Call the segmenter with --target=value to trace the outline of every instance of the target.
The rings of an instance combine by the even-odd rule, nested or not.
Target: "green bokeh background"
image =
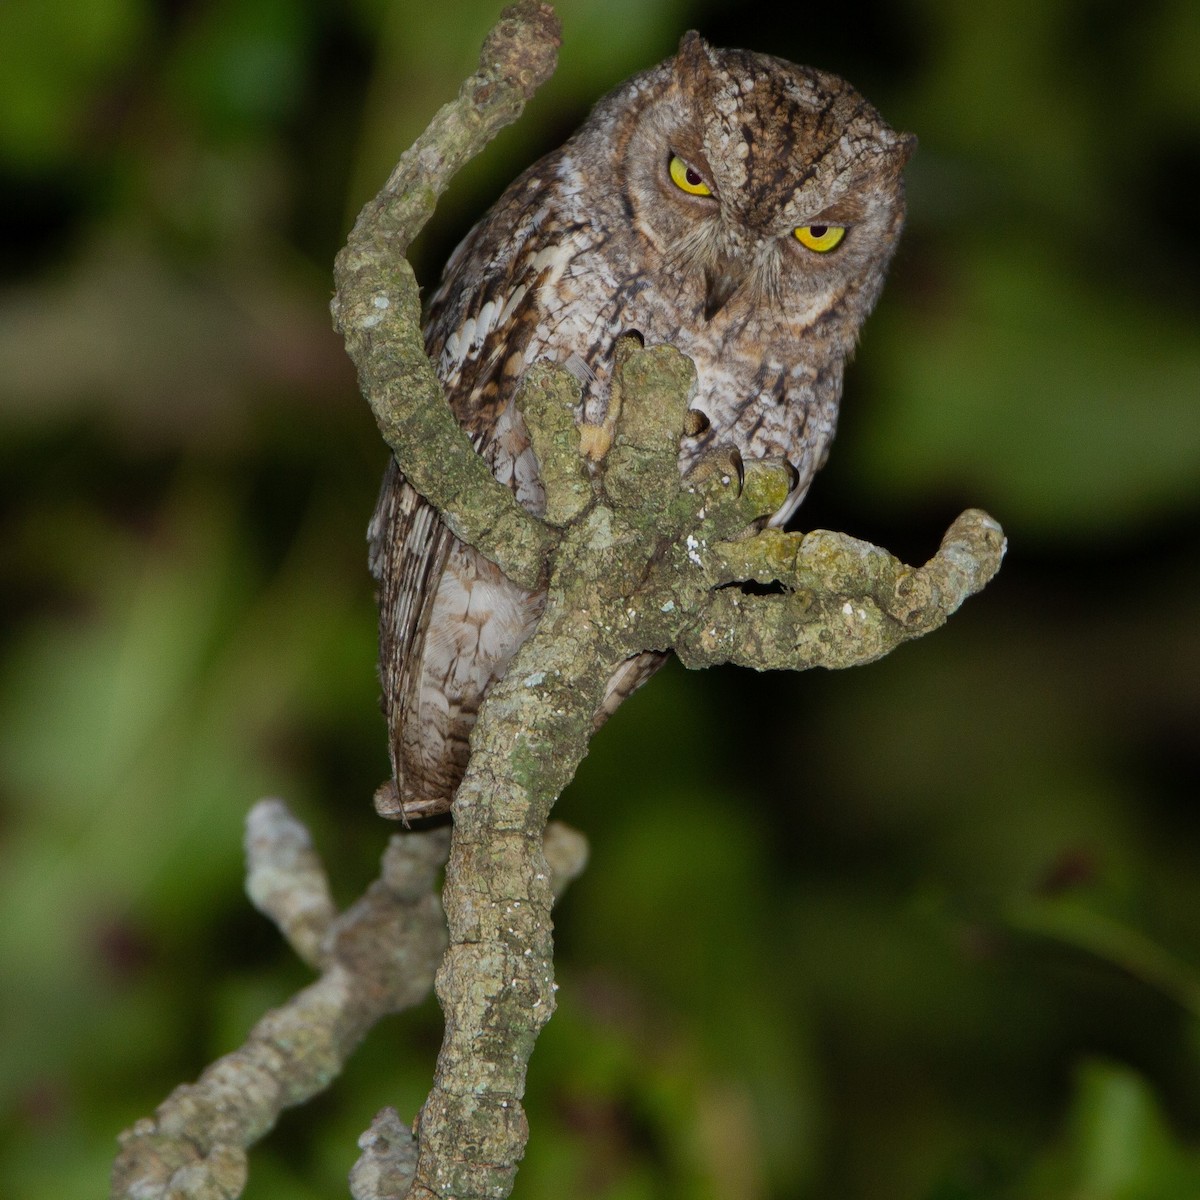
[[[921,562],[962,506],[984,505],[1006,525],[1011,552],[999,579],[938,634],[861,671],[781,677],[666,669],[604,729],[558,812],[590,837],[594,857],[558,912],[559,1010],[534,1054],[528,1100],[533,1135],[516,1194],[533,1199],[702,1200],[1182,1200],[1200,1196],[1200,447],[1200,8],[1194,1],[916,0],[785,12],[762,0],[561,0],[565,39],[558,76],[449,194],[415,256],[425,282],[506,181],[569,131],[606,87],[669,54],[683,29],[840,71],[922,144],[910,167],[910,222],[887,289],[848,377],[840,438],[799,524],[843,529]],[[307,977],[241,895],[241,818],[260,794],[283,794],[312,827],[344,902],[369,881],[386,834],[368,800],[386,770],[363,535],[385,457],[327,316],[332,258],[356,209],[471,65],[497,5],[479,0],[86,0],[9,0],[0,7],[0,193],[5,211],[0,326],[0,1195],[40,1200],[102,1195],[116,1133],[228,1048]],[[411,1117],[425,1091],[440,1032],[433,1004],[381,1026],[327,1095],[286,1119],[252,1157],[252,1200],[343,1195],[358,1133],[385,1102]]]

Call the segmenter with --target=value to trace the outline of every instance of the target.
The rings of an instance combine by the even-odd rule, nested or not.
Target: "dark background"
[[[839,439],[799,523],[842,529],[922,562],[962,506],[985,506],[1006,526],[1011,551],[999,579],[934,636],[860,671],[783,676],[668,668],[606,726],[558,811],[591,838],[593,861],[558,911],[560,1005],[532,1060],[523,1197],[1170,1200],[1200,1195],[1200,630],[1196,626],[1200,513],[1200,8],[1190,0],[1133,5],[1079,0],[923,1],[813,9],[752,2],[564,0],[562,67],[522,120],[463,175],[414,253],[427,284],[456,240],[517,171],[568,133],[605,88],[670,53],[684,29],[845,73],[920,149],[910,165],[910,221],[887,289],[848,377]],[[344,902],[371,879],[386,834],[369,801],[386,770],[364,534],[385,456],[327,315],[332,259],[356,210],[474,61],[493,3],[362,0],[12,0],[0,7],[0,191],[5,217],[0,303],[0,1193],[32,1200],[101,1194],[117,1132],[242,1039],[253,1020],[308,978],[241,895],[241,818],[260,794],[283,794],[313,828]],[[328,1095],[286,1119],[251,1159],[254,1200],[341,1195],[358,1133],[385,1102],[410,1117],[425,1092],[440,1031],[433,1003],[380,1027]]]

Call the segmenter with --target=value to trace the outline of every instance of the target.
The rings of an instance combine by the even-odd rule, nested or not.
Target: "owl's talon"
[[[788,471],[789,485],[788,493],[794,492],[800,483],[801,477],[799,469],[789,460],[784,460]]]
[[[683,435],[692,438],[702,436],[711,426],[711,422],[706,413],[699,409],[689,408],[685,415]]]
[[[629,328],[622,332],[619,336],[618,340],[629,338],[636,341],[638,345],[644,348],[645,344],[645,338],[641,331],[635,328]]]
[[[745,469],[743,457],[739,449],[735,447],[730,450],[730,459],[737,476],[738,484],[736,496],[740,497],[744,488],[745,482]]]

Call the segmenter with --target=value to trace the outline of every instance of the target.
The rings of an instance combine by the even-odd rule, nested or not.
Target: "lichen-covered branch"
[[[463,83],[455,100],[442,107],[416,142],[401,157],[384,187],[362,210],[342,256],[352,258],[356,251],[372,243],[380,243],[385,254],[402,258],[412,240],[432,216],[436,203],[458,171],[481,151],[499,130],[518,119],[527,101],[554,74],[562,27],[551,5],[534,0],[519,0],[504,10],[483,43],[478,70]]]
[[[610,450],[589,482],[590,500],[580,505],[578,462],[560,453],[546,454],[542,466],[548,502],[567,514],[548,580],[547,606],[539,626],[489,693],[472,738],[472,758],[454,804],[454,837],[443,895],[451,939],[436,985],[447,1023],[435,1084],[419,1118],[419,1153],[411,1198],[471,1200],[508,1195],[528,1133],[521,1105],[527,1061],[538,1033],[554,1008],[550,898],[541,831],[552,805],[584,756],[607,679],[624,660],[645,649],[678,648],[689,662],[739,661],[758,666],[843,666],[870,658],[935,626],[996,571],[1004,543],[998,527],[982,513],[964,514],[931,564],[915,571],[874,547],[835,535],[745,534],[782,505],[793,479],[784,461],[747,462],[742,481],[728,456],[717,453],[681,481],[677,454],[693,377],[691,362],[667,346],[642,350],[620,347],[613,381],[623,400]],[[544,377],[521,397],[530,428],[558,404]],[[752,597],[735,585],[752,580],[781,583],[786,594]],[[564,435],[556,417],[539,436],[549,445]]]
[[[910,568],[876,546],[836,533],[820,530],[805,535],[768,531],[746,541],[715,547],[717,578],[724,585],[712,592],[672,645],[686,666],[697,667],[727,662],[759,669],[845,668],[874,661],[901,643],[939,628],[969,595],[979,590],[997,572],[1006,547],[1001,527],[982,510],[966,510],[950,527],[934,557],[921,568]],[[737,583],[781,584],[784,593],[747,595]]]
[[[578,514],[564,526],[549,579],[547,607],[538,628],[488,695],[472,739],[472,757],[454,804],[454,841],[443,894],[452,941],[435,985],[447,1020],[435,1084],[418,1118],[419,1152],[412,1198],[507,1196],[528,1134],[521,1103],[529,1054],[554,1005],[549,876],[541,834],[551,807],[585,754],[606,680],[624,659],[649,645],[667,645],[688,603],[683,592],[707,593],[708,583],[700,572],[673,570],[674,552],[694,531],[706,541],[741,530],[779,505],[788,487],[783,465],[754,464],[755,476],[773,474],[777,486],[738,489],[729,475],[713,471],[685,485],[677,473],[678,443],[693,379],[691,363],[668,347],[632,352],[625,346],[617,356],[616,386],[631,392],[603,470],[589,481],[589,500],[580,508],[578,462],[562,454],[547,455],[542,470],[549,506]],[[527,420],[556,405],[553,388],[533,388],[548,404],[524,402]],[[564,433],[561,421],[551,420],[541,436],[544,444]]]
[[[355,1047],[379,1019],[425,1000],[446,943],[445,918],[434,886],[449,849],[449,830],[393,836],[384,851],[380,876],[345,913],[324,919],[329,884],[308,832],[280,800],[270,799],[256,804],[246,819],[247,891],[303,958],[324,968],[318,980],[258,1022],[242,1046],[209,1066],[195,1083],[179,1087],[148,1117],[123,1133],[111,1180],[112,1200],[234,1200],[246,1183],[246,1149],[272,1128],[283,1109],[300,1104],[330,1085]],[[398,1135],[399,1119],[385,1109],[363,1141],[364,1153],[355,1194],[361,1200],[378,1200],[404,1191],[387,1190],[389,1179],[411,1178],[416,1146]],[[551,886],[556,898],[581,871],[588,848],[582,835],[556,822],[545,830],[546,854],[553,864]]]
[[[448,409],[421,335],[419,290],[404,254],[456,171],[520,113],[527,99],[554,70],[560,37],[557,19],[549,5],[523,0],[506,10],[482,47],[479,70],[464,83],[457,98],[442,108],[424,134],[402,158],[380,194],[365,206],[335,264],[336,293],[331,308],[383,437],[403,465],[407,480],[441,512],[448,527],[498,564],[514,581],[535,586],[550,542],[545,528],[518,505],[510,491],[495,480]]]
[[[348,911],[330,922],[314,954],[325,966],[321,978],[260,1020],[241,1047],[210,1065],[195,1083],[177,1087],[152,1116],[138,1122],[121,1136],[121,1149],[113,1168],[111,1196],[125,1200],[189,1197],[198,1200],[230,1200],[240,1194],[246,1178],[245,1149],[272,1128],[282,1109],[301,1103],[328,1086],[367,1031],[383,1016],[418,1003],[427,995],[445,944],[444,917],[433,885],[449,847],[445,830],[390,839],[380,877]],[[283,933],[296,943],[296,927],[291,915],[311,908],[313,862],[291,874],[298,890],[293,900],[282,899],[298,840],[306,845],[302,858],[312,855],[307,833],[279,801],[264,801],[251,812],[247,824],[249,891],[260,890],[265,873],[274,875],[272,916],[279,915]],[[299,939],[309,958],[309,938]]]

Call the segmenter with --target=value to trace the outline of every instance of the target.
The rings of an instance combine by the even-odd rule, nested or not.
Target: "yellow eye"
[[[669,165],[669,173],[672,180],[679,188],[689,194],[699,196],[708,196],[712,194],[711,189],[705,182],[702,176],[677,155],[671,158]]]
[[[824,225],[814,224],[796,228],[794,234],[798,241],[807,248],[818,253],[825,253],[835,248],[844,238],[846,231],[845,227],[833,225]]]

